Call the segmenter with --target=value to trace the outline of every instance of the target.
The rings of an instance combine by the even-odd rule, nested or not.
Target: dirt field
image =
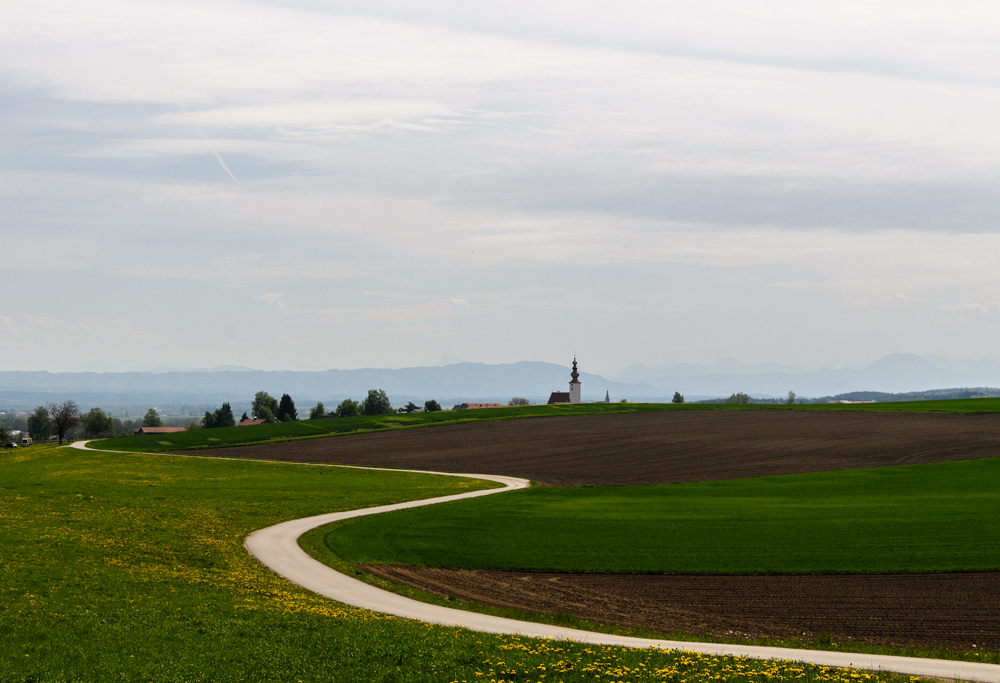
[[[861,641],[879,645],[920,646],[934,650],[944,644],[955,649],[1000,648],[1000,573],[878,575],[732,576],[633,575],[530,573],[361,565],[368,572],[431,592],[501,607],[512,607],[543,612],[571,613],[588,620],[625,627],[641,626],[665,635],[682,630],[690,634],[713,634],[721,637],[768,636],[811,639],[829,631],[834,642]]]
[[[906,464],[951,461],[1000,456],[1000,415],[941,415],[896,413],[755,411],[673,412],[522,419],[414,429],[268,445],[208,450],[206,455],[515,475],[553,486],[628,485],[712,480]],[[882,644],[1000,648],[1000,573],[860,576],[708,576],[533,574],[418,568],[372,567],[374,573],[427,590],[496,605],[576,614],[587,619],[624,626],[644,626],[656,632],[711,633],[728,637],[741,634],[813,638],[830,631],[835,641],[856,640]]]
[[[701,481],[919,463],[951,461],[1000,456],[1000,415],[947,415],[900,413],[720,410],[516,419],[433,427],[205,451],[206,455],[512,475],[528,478],[550,486],[623,485]]]

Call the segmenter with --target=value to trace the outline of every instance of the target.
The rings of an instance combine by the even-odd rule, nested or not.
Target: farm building
[[[261,418],[259,419],[247,419],[240,422],[238,426],[252,426],[266,423],[268,420]]]

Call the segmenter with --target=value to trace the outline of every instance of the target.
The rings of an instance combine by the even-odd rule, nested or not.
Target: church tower
[[[581,403],[581,384],[579,380],[579,374],[577,368],[577,361],[575,355],[572,366],[571,379],[569,386],[569,402],[572,404],[576,404]]]

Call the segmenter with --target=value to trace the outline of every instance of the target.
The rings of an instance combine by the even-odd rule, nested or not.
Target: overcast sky
[[[777,361],[809,368],[868,362],[894,351],[996,360],[1000,325],[1000,6],[992,2],[705,2],[361,2],[134,2],[0,2],[0,230],[4,295],[0,299],[0,370],[104,370],[241,365],[268,370],[432,365],[443,355],[491,363],[538,360],[566,363],[576,351],[584,370],[610,374],[634,362],[709,361],[731,356],[749,363]]]

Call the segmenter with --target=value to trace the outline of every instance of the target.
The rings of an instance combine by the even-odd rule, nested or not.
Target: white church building
[[[577,404],[581,403],[581,383],[579,380],[579,373],[577,367],[577,361],[574,355],[572,366],[571,379],[568,392],[552,392],[547,404],[566,403]]]

